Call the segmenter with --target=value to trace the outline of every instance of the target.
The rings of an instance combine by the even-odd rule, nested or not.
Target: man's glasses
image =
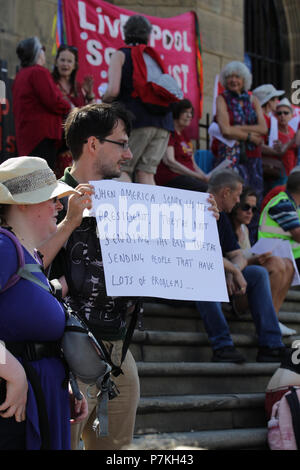
[[[99,136],[94,136],[101,142],[99,143],[106,142],[107,142],[115,144],[120,146],[121,148],[122,146],[123,151],[127,151],[129,149],[129,145],[128,142],[120,142],[104,138],[103,138]],[[85,142],[87,142],[86,140]]]
[[[240,207],[242,211],[246,212],[250,210],[252,210],[252,212],[253,214],[257,212],[258,208],[256,206],[252,206],[248,204],[245,204]]]
[[[279,111],[276,113],[278,116],[283,115],[287,115],[291,113],[288,111]]]

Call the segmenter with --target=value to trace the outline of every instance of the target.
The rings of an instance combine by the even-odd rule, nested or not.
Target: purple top
[[[65,323],[65,315],[62,307],[54,297],[40,286],[21,278],[17,283],[6,291],[0,294],[0,341],[54,341],[60,339],[63,335]],[[70,411],[68,390],[62,387],[62,383],[65,377],[65,370],[61,359],[52,357],[30,362],[39,375],[46,402],[50,427],[51,441],[52,450],[70,449]],[[26,412],[26,446],[28,450],[40,449],[41,441],[36,401],[32,388],[29,382]],[[0,289],[17,270],[18,266],[16,249],[13,243],[7,236],[0,234]],[[33,264],[37,262],[24,247],[25,263]],[[33,273],[47,285],[47,279],[43,273]]]

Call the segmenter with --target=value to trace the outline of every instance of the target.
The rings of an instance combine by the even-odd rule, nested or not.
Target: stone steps
[[[143,325],[145,330],[166,331],[195,332],[205,332],[201,318],[199,313],[194,306],[173,306],[168,304],[158,303],[149,303],[144,303]],[[255,333],[255,328],[250,314],[241,315],[238,319],[232,315],[228,309],[228,304],[223,304],[223,309],[226,317],[230,324],[230,329],[232,333],[238,332]],[[300,305],[295,302],[285,302],[279,314],[279,321],[285,324],[289,327],[300,331]]]
[[[210,344],[206,333],[167,331],[135,331],[130,349],[137,361],[154,362],[206,362],[211,360],[212,352]],[[232,334],[232,338],[236,347],[242,352],[249,362],[256,362],[257,346],[256,336],[253,330],[253,334]],[[300,340],[300,336],[295,335],[293,336],[284,338],[284,342],[289,345],[296,339]]]
[[[279,365],[278,363],[273,363],[267,364],[263,363],[227,364],[221,363],[169,362],[137,362],[140,379],[142,397],[170,395],[186,395],[218,393],[263,393],[271,376]]]
[[[138,437],[134,439],[133,449],[156,450],[164,450],[168,449],[177,450],[185,449],[198,450],[250,450],[252,449],[267,450],[267,431],[265,427],[260,428],[204,431],[181,433],[176,432],[170,433],[150,434],[145,437]]]
[[[200,316],[193,302],[166,302],[156,299],[146,299],[144,306],[144,331],[136,330],[130,348],[137,362],[141,387],[141,398],[138,410],[133,448],[140,449],[178,449],[182,448],[220,450],[251,449],[267,449],[267,433],[264,406],[265,388],[279,363],[256,363],[257,345],[256,333],[251,314],[246,314],[237,318],[228,310],[228,304],[222,305],[235,345],[247,359],[245,364],[211,363],[212,351]],[[297,335],[282,338],[286,344],[290,346],[295,339],[300,340],[300,289],[290,290],[279,314],[279,320],[288,327],[296,329]]]
[[[139,411],[136,423],[136,434],[143,434],[167,432],[171,432],[175,429],[179,432],[193,432],[205,430],[224,429],[232,429],[249,427],[260,427],[265,425],[264,402],[264,393],[257,393],[255,394],[227,394],[191,395],[144,397],[140,400]]]

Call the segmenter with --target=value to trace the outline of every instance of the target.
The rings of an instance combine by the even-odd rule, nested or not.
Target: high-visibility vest
[[[263,238],[277,238],[290,241],[292,251],[295,259],[300,258],[300,243],[296,242],[289,231],[284,231],[277,222],[276,222],[270,217],[269,212],[270,208],[276,205],[280,202],[284,200],[292,201],[285,192],[280,192],[278,195],[271,199],[265,207],[261,214],[259,222],[258,235],[258,239]],[[300,210],[295,205],[295,209],[297,212],[300,220]]]

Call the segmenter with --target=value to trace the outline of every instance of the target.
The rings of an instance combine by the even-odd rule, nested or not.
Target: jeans
[[[242,272],[247,284],[247,293],[249,305],[258,336],[258,343],[260,347],[267,347],[274,348],[283,347],[280,330],[275,310],[273,304],[268,273],[266,269],[260,266],[247,266]],[[221,308],[221,303],[215,302],[200,301],[196,303],[213,349],[218,349],[227,346],[233,346],[233,342],[230,333],[228,325]]]

